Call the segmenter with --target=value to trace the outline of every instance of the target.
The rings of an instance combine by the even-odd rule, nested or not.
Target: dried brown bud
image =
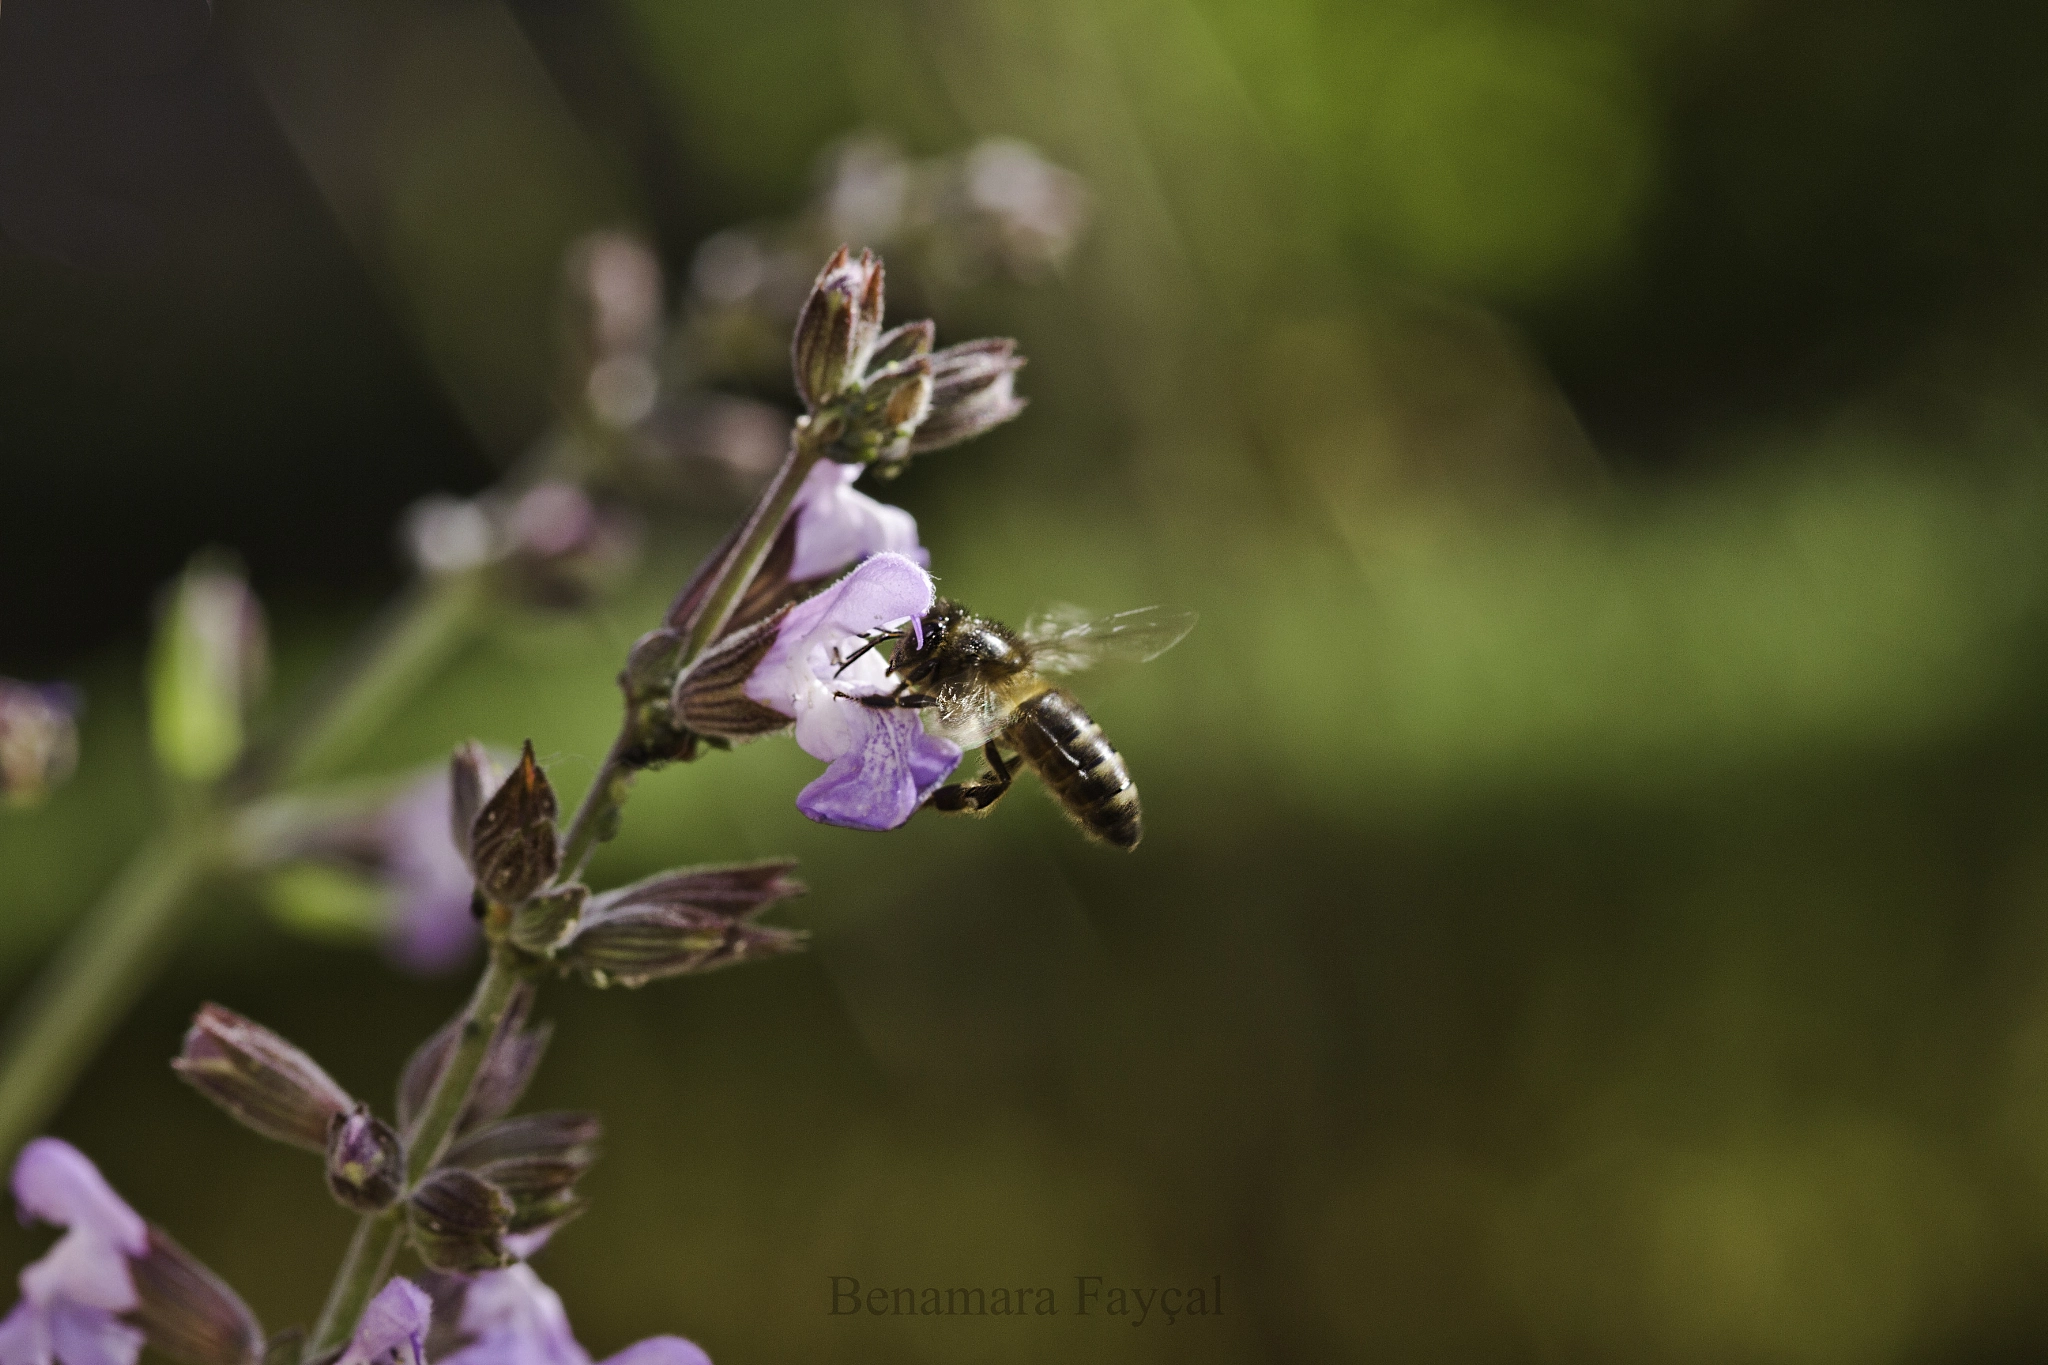
[[[146,1254],[127,1261],[137,1300],[132,1318],[153,1348],[188,1365],[253,1365],[264,1356],[264,1336],[256,1317],[228,1285],[160,1229],[150,1225]]]
[[[172,1065],[178,1075],[240,1122],[265,1136],[323,1154],[327,1149],[330,1124],[356,1107],[354,1100],[307,1055],[270,1030],[212,1003],[199,1010]]]
[[[407,1224],[413,1246],[423,1261],[437,1270],[472,1271],[501,1267],[514,1259],[504,1243],[514,1215],[513,1201],[503,1190],[468,1170],[444,1168],[428,1176],[409,1196],[406,1207]]]
[[[405,1156],[401,1142],[392,1128],[359,1105],[352,1113],[335,1119],[329,1135],[326,1172],[331,1194],[344,1205],[359,1212],[374,1213],[389,1207],[403,1192]]]
[[[524,746],[520,763],[480,812],[473,828],[471,844],[473,862],[480,890],[500,905],[516,905],[546,884],[560,867],[560,853],[555,826],[558,805],[551,787],[535,760],[530,740]]]

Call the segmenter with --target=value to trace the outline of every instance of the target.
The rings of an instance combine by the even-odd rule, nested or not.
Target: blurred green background
[[[91,697],[80,778],[43,809],[0,818],[0,974],[10,998],[153,818],[137,681],[150,593],[200,543],[237,546],[272,611],[288,697],[401,580],[389,527],[417,494],[482,488],[547,421],[560,254],[594,226],[647,232],[681,291],[704,237],[803,206],[822,150],[859,128],[926,156],[1016,136],[1086,178],[1092,219],[1064,270],[1031,284],[891,273],[892,297],[935,312],[943,339],[1012,333],[1031,357],[1028,415],[990,440],[923,462],[889,493],[916,513],[947,591],[1002,617],[1056,601],[1193,606],[1204,623],[1174,654],[1082,689],[1145,792],[1147,841],[1129,858],[1086,845],[1028,791],[982,823],[923,819],[887,838],[807,825],[790,799],[817,766],[779,740],[645,778],[599,873],[618,880],[689,860],[796,853],[813,893],[785,917],[815,932],[810,955],[634,993],[549,990],[558,1039],[532,1100],[603,1110],[611,1135],[583,1217],[539,1264],[598,1355],[654,1330],[691,1334],[719,1360],[2000,1362],[2048,1351],[2048,840],[2043,419],[2048,417],[2048,10],[2011,1],[1004,0],[857,2],[242,0],[218,11],[6,0],[0,274],[0,672],[77,678]],[[280,1326],[311,1318],[350,1227],[303,1158],[232,1129],[164,1067],[193,1006],[211,998],[277,1027],[371,1097],[463,990],[397,976],[372,951],[287,936],[244,889],[217,887],[206,917],[53,1124]],[[738,503],[657,513],[635,584],[593,614],[505,618],[432,684],[355,764],[365,774],[434,760],[462,737],[534,742],[561,788],[580,791],[613,731],[616,665]],[[1063,1315],[1019,1320],[831,1317],[830,1276],[876,1284],[1057,1285]],[[1081,1274],[1141,1286],[1225,1282],[1223,1317],[1137,1327],[1069,1311]],[[0,1271],[38,1252],[43,1233],[4,1231]],[[786,378],[761,370],[736,388],[786,406]]]

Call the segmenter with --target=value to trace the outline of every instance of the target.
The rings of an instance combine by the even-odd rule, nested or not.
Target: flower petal
[[[907,511],[875,500],[852,487],[863,467],[826,460],[816,465],[795,497],[795,554],[788,576],[795,583],[829,575],[878,553],[891,552],[903,555],[922,565],[929,563],[929,552],[918,543],[916,520]]]
[[[608,1358],[602,1365],[711,1365],[710,1356],[693,1343],[680,1337],[663,1336],[646,1339],[630,1346]]]
[[[931,578],[923,567],[899,554],[885,552],[871,556],[834,585],[790,608],[777,628],[777,638],[746,681],[745,695],[799,721],[798,742],[808,753],[831,761],[854,739],[833,726],[831,735],[807,743],[802,723],[808,711],[830,703],[834,690],[846,690],[829,660],[831,647],[893,622],[923,616],[935,598]],[[880,675],[869,674],[868,683],[878,686]]]
[[[952,771],[962,755],[957,744],[926,733],[915,712],[904,710],[875,710],[841,698],[833,703],[844,717],[854,742],[820,776],[801,791],[796,802],[801,813],[816,821],[865,830],[890,830],[904,824]]]
[[[559,1297],[524,1263],[471,1276],[463,1302],[461,1329],[472,1338],[469,1344],[436,1365],[590,1365],[590,1357],[574,1339]]]
[[[424,1341],[431,1321],[431,1300],[421,1288],[403,1277],[395,1277],[380,1290],[365,1309],[347,1349],[335,1365],[383,1365],[395,1351],[399,1362],[422,1365]]]
[[[140,1256],[147,1252],[146,1223],[111,1189],[92,1162],[72,1146],[55,1138],[38,1138],[25,1146],[13,1169],[13,1192],[22,1212],[52,1225],[83,1230],[131,1255]]]
[[[110,1312],[76,1303],[60,1302],[50,1306],[50,1339],[56,1359],[64,1365],[135,1365],[145,1341],[144,1331],[120,1321]]]

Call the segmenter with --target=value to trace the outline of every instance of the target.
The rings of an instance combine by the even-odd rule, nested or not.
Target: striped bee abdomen
[[[1138,794],[1121,756],[1071,694],[1061,689],[1051,689],[1022,702],[1004,738],[1087,833],[1122,849],[1135,848],[1143,829]]]

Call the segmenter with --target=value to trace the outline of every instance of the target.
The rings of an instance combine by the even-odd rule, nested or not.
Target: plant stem
[[[810,426],[799,424],[787,457],[756,503],[739,538],[728,555],[694,619],[679,656],[678,677],[685,676],[706,648],[720,637],[788,518],[795,496],[822,455],[823,443],[813,438]],[[599,834],[624,804],[635,771],[627,759],[635,747],[635,718],[629,704],[620,731],[574,813],[564,835],[564,853],[556,884],[565,884],[578,878],[600,839]]]
[[[407,1140],[407,1184],[416,1184],[445,1153],[483,1065],[488,1047],[525,973],[504,946],[495,944],[461,1020],[455,1043]],[[402,1206],[363,1218],[351,1242],[315,1328],[307,1340],[302,1358],[310,1362],[346,1344],[363,1310],[387,1276],[403,1235]]]
[[[257,785],[267,788],[295,785],[329,775],[364,737],[372,733],[424,679],[459,646],[489,595],[489,582],[483,571],[439,575],[415,584],[370,626],[371,642],[355,654],[355,663],[314,694],[301,724],[285,728],[275,752],[260,758]]]
[[[354,666],[321,692],[274,752],[256,757],[231,783],[225,805],[220,792],[208,795],[201,809],[159,831],[134,857],[68,937],[16,1007],[0,1045],[0,1156],[11,1152],[52,1113],[182,928],[182,910],[196,881],[222,858],[223,833],[238,812],[286,782],[302,781],[339,763],[456,646],[488,597],[488,584],[481,574],[454,574],[417,586],[378,622]]]
[[[214,862],[219,848],[219,826],[211,817],[203,816],[161,832],[140,850],[35,981],[13,1015],[0,1048],[0,1152],[10,1153],[51,1115],[76,1075],[118,1020],[176,934],[189,891]]]

